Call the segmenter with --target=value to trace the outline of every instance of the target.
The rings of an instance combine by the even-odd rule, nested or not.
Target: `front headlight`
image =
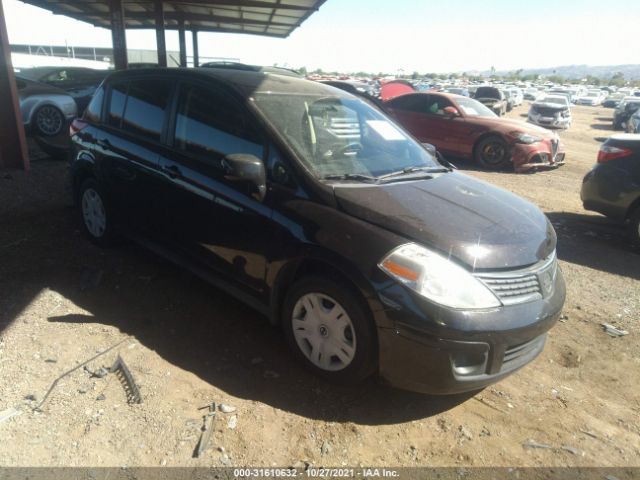
[[[379,265],[381,269],[395,279],[429,300],[444,306],[459,309],[485,309],[498,307],[502,304],[493,293],[479,280],[466,270],[443,256],[415,243],[410,243],[399,247],[388,254]]]
[[[527,144],[531,144],[536,143],[542,141],[542,138],[532,135],[527,133],[514,131],[509,134],[515,139],[517,143]]]

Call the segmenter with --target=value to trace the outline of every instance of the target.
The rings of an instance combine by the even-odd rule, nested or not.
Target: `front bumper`
[[[565,153],[562,145],[559,140],[546,139],[542,141],[530,145],[517,143],[512,145],[512,162],[514,166],[514,170],[519,173],[525,172],[539,168],[556,168],[565,164]]]
[[[380,292],[383,303],[394,306],[386,310],[387,319],[391,322],[393,328],[379,328],[380,377],[387,383],[399,388],[431,394],[453,394],[480,389],[500,380],[531,362],[543,350],[547,332],[557,321],[565,300],[565,286],[561,271],[558,270],[554,291],[549,297],[527,303],[505,306],[490,311],[458,311],[434,305],[403,287],[395,285]]]
[[[555,128],[564,129],[568,128],[571,124],[571,117],[553,116],[533,115],[529,115],[528,120],[530,123],[544,127],[551,128]]]

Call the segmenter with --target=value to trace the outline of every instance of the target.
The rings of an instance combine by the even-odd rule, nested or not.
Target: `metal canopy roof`
[[[184,22],[185,29],[214,32],[241,33],[285,38],[299,26],[327,0],[165,0],[164,5],[165,29],[177,29],[180,22]],[[26,3],[100,27],[110,29],[109,0],[21,0]],[[123,0],[126,25],[126,29],[155,29],[154,10],[154,2],[150,0]]]

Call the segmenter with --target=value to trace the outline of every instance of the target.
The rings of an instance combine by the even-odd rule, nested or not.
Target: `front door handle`
[[[162,169],[163,172],[173,179],[179,176],[181,176],[181,172],[178,166],[174,165],[169,165],[171,166],[163,166]]]

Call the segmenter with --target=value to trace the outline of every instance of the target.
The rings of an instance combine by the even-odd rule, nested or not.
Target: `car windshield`
[[[549,97],[545,97],[542,101],[544,103],[552,103],[562,105],[567,105],[567,99],[562,97],[552,96],[547,96]]]
[[[456,98],[456,101],[461,110],[468,116],[487,117],[493,118],[497,117],[495,113],[490,109],[481,103],[475,100],[468,98]]]
[[[355,176],[376,177],[414,167],[438,169],[442,167],[425,148],[407,135],[379,111],[359,99],[332,95],[328,92],[297,94],[265,92],[255,94],[254,103],[263,116],[283,135],[299,157],[318,178]]]

